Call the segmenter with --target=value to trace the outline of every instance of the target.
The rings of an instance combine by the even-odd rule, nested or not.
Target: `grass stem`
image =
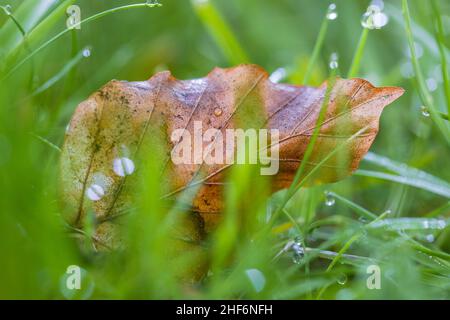
[[[351,66],[348,73],[347,78],[353,78],[357,76],[360,68],[360,64],[363,56],[364,50],[367,40],[369,32],[369,29],[365,28],[363,28],[359,40],[351,65]]]
[[[306,85],[310,79],[312,72],[317,60],[325,39],[328,27],[329,21],[326,14],[323,19],[320,28],[319,33],[314,46],[311,58],[310,59],[303,79],[302,82],[303,85]]]
[[[444,85],[444,90],[447,103],[447,114],[450,114],[450,83],[448,71],[448,65],[447,58],[445,50],[445,37],[443,25],[439,6],[437,0],[431,0],[431,5],[433,13],[433,18],[436,24],[436,40],[439,50],[441,61],[442,74]]]
[[[450,143],[450,132],[448,128],[441,118],[439,117],[437,108],[434,104],[433,98],[429,92],[419,63],[417,58],[411,24],[411,20],[409,8],[407,0],[402,0],[402,11],[405,22],[405,29],[408,41],[410,51],[411,55],[411,60],[413,67],[418,89],[419,87],[419,94],[423,102],[430,112],[431,117],[445,137],[448,143]]]

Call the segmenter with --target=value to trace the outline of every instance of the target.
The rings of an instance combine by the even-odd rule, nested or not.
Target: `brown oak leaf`
[[[96,218],[101,222],[97,229],[97,235],[111,246],[115,246],[111,239],[116,239],[112,218],[129,205],[133,181],[139,174],[140,165],[145,159],[138,160],[142,148],[154,135],[162,135],[168,154],[162,170],[162,178],[170,188],[165,197],[175,197],[194,184],[200,187],[191,203],[192,211],[199,214],[200,225],[204,222],[208,230],[215,224],[223,207],[222,192],[225,176],[232,164],[219,164],[200,162],[175,164],[170,156],[182,142],[182,138],[173,139],[172,133],[178,129],[194,135],[195,124],[201,124],[203,133],[214,127],[225,136],[227,129],[267,128],[279,130],[279,171],[272,179],[273,191],[289,186],[302,159],[317,123],[317,119],[327,90],[327,82],[317,88],[311,87],[272,83],[263,69],[254,65],[240,65],[229,69],[214,68],[205,78],[190,80],[177,80],[168,72],[157,73],[147,81],[139,82],[112,81],[79,105],[72,118],[67,131],[61,157],[61,178],[64,199],[67,209],[67,221],[74,226],[80,227],[89,205],[93,207]],[[402,95],[403,89],[396,87],[375,87],[363,79],[338,79],[334,83],[313,151],[304,171],[304,176],[341,143],[362,129],[362,133],[349,142],[345,150],[348,160],[343,163],[335,156],[328,159],[314,176],[314,181],[324,183],[336,181],[351,174],[370,147],[378,131],[380,115],[384,107]],[[211,141],[202,141],[203,147],[212,146]],[[201,239],[200,231],[194,238]]]

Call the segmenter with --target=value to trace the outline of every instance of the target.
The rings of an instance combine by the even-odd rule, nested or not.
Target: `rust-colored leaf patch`
[[[199,188],[191,204],[193,212],[197,212],[208,229],[214,224],[223,208],[222,194],[223,183],[230,164],[207,163],[202,159],[188,163],[173,163],[169,152],[174,152],[182,139],[173,139],[173,132],[179,128],[184,132],[194,134],[195,126],[201,124],[203,133],[214,127],[225,136],[227,129],[277,129],[279,133],[279,169],[271,181],[274,191],[289,186],[302,159],[317,123],[317,119],[323,103],[327,87],[326,83],[317,88],[284,84],[275,84],[269,81],[267,72],[255,65],[241,65],[230,69],[216,68],[204,78],[191,80],[177,80],[168,72],[162,72],[143,82],[112,81],[79,105],[74,114],[67,131],[61,159],[61,171],[63,195],[69,212],[67,219],[70,224],[80,227],[88,207],[92,206],[99,221],[109,221],[99,225],[99,237],[110,243],[115,238],[113,224],[107,219],[118,214],[130,204],[133,180],[139,175],[139,168],[144,160],[139,156],[146,141],[156,134],[166,137],[165,146],[169,153],[162,169],[161,178],[170,188],[165,197],[175,197],[195,183]],[[378,131],[380,115],[384,107],[402,95],[403,89],[395,87],[375,87],[363,79],[337,79],[332,89],[314,149],[304,172],[304,176],[341,143],[364,128],[363,132],[350,142],[345,150],[347,161],[341,162],[336,155],[328,159],[314,176],[313,180],[324,183],[336,181],[351,174],[370,147]],[[201,141],[204,148],[212,143]]]

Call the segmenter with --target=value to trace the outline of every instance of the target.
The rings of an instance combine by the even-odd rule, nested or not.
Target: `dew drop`
[[[90,48],[84,48],[82,52],[83,57],[87,57],[86,58],[91,56],[91,52]]]
[[[93,201],[97,201],[101,199],[105,194],[103,187],[97,184],[92,184],[86,191],[86,195],[89,199]]]
[[[331,54],[330,58],[329,67],[332,69],[337,69],[339,67],[338,60],[338,54],[335,52]]]
[[[326,13],[326,18],[329,20],[333,20],[337,19],[338,15],[337,11],[336,10],[336,5],[335,3],[331,3],[328,8],[327,15]]]
[[[343,273],[339,275],[337,279],[337,283],[341,285],[345,285],[348,279],[346,274],[344,273]]]
[[[113,164],[113,171],[119,176],[123,177],[127,175],[131,175],[134,171],[135,170],[135,166],[132,160],[128,158],[124,157],[120,157],[122,158],[118,158],[114,159]]]
[[[364,224],[368,222],[366,218],[364,217],[359,217],[358,220],[359,221],[362,223],[364,223]]]
[[[373,16],[372,18],[373,13],[369,11],[367,11],[362,15],[361,22],[362,27],[369,29],[374,29],[373,22]]]
[[[381,11],[380,7],[376,5],[370,5],[365,13],[362,15],[361,20],[361,24],[364,28],[372,30],[375,29],[380,29],[385,26],[388,22],[388,20],[389,20],[387,15]]]
[[[261,292],[264,288],[266,283],[266,279],[264,275],[260,270],[256,269],[247,269],[245,272],[252,285],[256,292]]]
[[[296,237],[290,248],[292,252],[292,261],[296,264],[300,264],[304,256],[305,251],[302,243],[300,237]]]
[[[437,81],[433,78],[429,78],[426,80],[426,84],[428,88],[431,92],[435,91],[437,89],[438,85]]]
[[[447,225],[446,221],[441,219],[442,220],[438,220],[437,225],[438,229],[444,229]]]
[[[426,241],[430,243],[434,242],[435,240],[435,238],[433,234],[429,234],[425,236]]]
[[[424,117],[429,117],[430,115],[430,113],[427,107],[425,106],[421,106],[421,112]]]
[[[325,205],[330,207],[334,205],[335,203],[335,199],[334,197],[330,192],[326,191],[325,194]]]
[[[386,25],[388,25],[387,24],[389,20],[388,16],[384,13],[382,12],[378,12],[373,15],[373,20],[374,28],[376,29],[380,29]]]
[[[146,6],[153,7],[160,7],[163,5],[157,1],[159,0],[147,0],[146,4],[148,5]]]
[[[9,5],[1,6],[1,7],[5,13],[5,14],[9,16],[12,15],[12,9],[11,5],[7,4]]]
[[[221,108],[218,107],[214,109],[214,115],[218,117],[222,115],[223,111]]]
[[[287,73],[285,68],[278,68],[270,75],[269,80],[274,83],[278,83],[287,77]]]

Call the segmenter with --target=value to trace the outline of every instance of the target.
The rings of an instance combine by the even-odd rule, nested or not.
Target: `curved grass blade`
[[[372,223],[368,227],[372,229],[379,229],[394,230],[398,231],[403,230],[441,230],[448,227],[450,219],[419,218],[411,218],[394,218],[386,219]]]
[[[125,10],[147,7],[151,8],[160,6],[160,4],[139,3],[135,4],[126,5],[109,9],[93,15],[81,21],[73,26],[73,28],[83,25],[96,20],[105,16]],[[50,39],[33,51],[22,60],[9,71],[1,80],[2,81],[8,78],[17,70],[37,54],[54,42],[72,30],[67,28]]]
[[[364,160],[384,168],[390,171],[398,174],[402,176],[413,178],[420,180],[424,180],[430,183],[436,184],[446,188],[450,190],[450,184],[445,181],[430,174],[424,171],[406,165],[406,164],[395,161],[387,157],[383,156],[377,154],[369,151],[363,159]]]
[[[78,52],[75,56],[67,62],[61,70],[35,90],[32,95],[34,96],[39,94],[45,91],[50,88],[54,85],[70,72],[84,57],[85,59],[85,50],[89,50],[88,46],[82,50]]]
[[[434,101],[432,96],[429,91],[423,76],[422,70],[417,57],[416,52],[412,30],[411,24],[411,20],[409,11],[408,0],[402,0],[402,10],[405,22],[405,28],[409,46],[411,55],[411,61],[413,65],[416,83],[419,90],[419,94],[422,101],[426,107],[429,111],[432,118],[448,143],[450,143],[450,131],[449,127],[443,120],[439,115],[439,110]]]
[[[435,183],[426,180],[422,180],[417,178],[397,175],[377,171],[365,170],[361,169],[354,172],[354,175],[361,176],[370,177],[390,181],[402,184],[411,186],[431,192],[445,197],[450,199],[450,188],[445,185],[439,185]]]
[[[2,45],[1,50],[4,57],[8,56],[13,51],[23,42],[23,35],[28,33],[39,24],[41,20],[55,8],[62,0],[48,0],[46,1],[24,1],[15,12],[13,19],[9,20],[5,24],[0,30],[0,42]],[[20,25],[20,30],[17,29],[17,24]]]
[[[329,195],[340,201],[348,207],[352,209],[358,214],[362,217],[372,220],[376,219],[377,217],[378,216],[357,204],[333,192],[328,192],[328,196]]]

